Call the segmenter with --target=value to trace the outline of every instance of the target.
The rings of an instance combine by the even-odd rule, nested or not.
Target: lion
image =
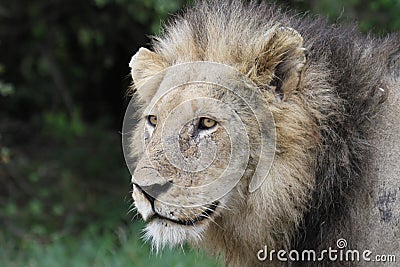
[[[400,255],[400,207],[396,195],[400,188],[399,108],[400,104],[400,36],[393,34],[382,39],[363,35],[351,26],[328,25],[323,18],[302,16],[290,11],[284,11],[274,4],[235,0],[200,1],[167,24],[160,37],[154,37],[151,50],[141,47],[130,62],[135,104],[139,120],[129,143],[131,150],[129,157],[135,160],[132,177],[134,202],[138,212],[146,222],[145,238],[151,240],[153,248],[158,251],[167,245],[173,246],[189,243],[223,258],[228,266],[261,266],[312,265],[321,266],[366,264],[346,261],[333,263],[326,258],[321,260],[277,258],[276,252],[296,250],[300,253],[305,250],[321,251],[330,247],[356,249]],[[266,177],[251,188],[260,161],[267,167],[262,170]],[[273,149],[273,154],[260,154],[260,142]],[[260,259],[267,251],[276,251],[272,258]],[[339,239],[347,243],[339,247]],[[223,173],[229,166],[229,175]]]

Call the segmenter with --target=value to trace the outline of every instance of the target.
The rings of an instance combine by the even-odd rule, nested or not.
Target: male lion
[[[201,1],[168,24],[160,37],[154,37],[152,51],[141,47],[130,63],[134,92],[140,118],[133,137],[129,139],[130,157],[137,159],[132,179],[134,200],[138,211],[147,223],[145,234],[157,251],[168,244],[177,245],[187,242],[224,257],[227,264],[239,266],[303,264],[325,266],[366,264],[367,259],[360,259],[360,263],[344,258],[335,260],[319,252],[330,247],[337,250],[355,249],[372,251],[371,258],[378,254],[396,255],[400,261],[400,208],[397,196],[400,190],[400,134],[399,130],[400,94],[400,37],[395,35],[381,39],[361,35],[356,29],[334,25],[328,27],[322,18],[301,17],[268,4],[227,0],[223,1]],[[318,259],[296,257],[296,253],[276,252],[295,250],[301,255],[303,250],[316,250]]]

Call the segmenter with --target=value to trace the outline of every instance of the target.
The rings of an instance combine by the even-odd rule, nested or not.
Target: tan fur
[[[319,140],[316,128],[316,122],[310,119],[310,114],[318,114],[318,111],[303,105],[302,95],[297,94],[297,86],[301,81],[298,73],[304,63],[302,40],[294,30],[285,28],[275,28],[269,35],[264,37],[267,45],[260,46],[258,51],[253,51],[254,55],[249,55],[248,63],[242,60],[238,62],[228,54],[224,56],[218,53],[218,60],[212,60],[221,63],[229,63],[237,68],[258,84],[268,84],[273,78],[274,71],[277,65],[286,57],[287,70],[282,70],[286,74],[282,89],[286,92],[284,101],[277,101],[276,96],[271,92],[265,91],[265,104],[270,107],[275,121],[277,136],[277,151],[275,161],[265,182],[260,189],[250,195],[247,188],[248,178],[243,178],[241,184],[231,192],[229,199],[232,203],[226,204],[226,210],[219,211],[215,224],[210,222],[202,240],[186,240],[197,244],[202,243],[206,244],[210,251],[220,251],[222,246],[227,259],[233,264],[240,265],[244,259],[252,264],[256,263],[256,252],[265,245],[275,249],[289,248],[294,233],[301,221],[315,183],[313,176],[315,150]],[[176,59],[172,62],[165,61],[168,55],[163,55],[165,62],[157,61],[145,66],[140,60],[142,52],[148,54],[152,52],[142,49],[137,53],[131,66],[135,69],[142,68],[143,72],[156,73],[158,67],[179,63]],[[190,53],[189,60],[211,59],[212,55],[195,55]],[[138,82],[138,95],[143,95],[142,90],[149,90],[140,87]],[[159,152],[154,143],[152,155]],[[183,52],[183,48],[176,48],[181,50],[179,55],[186,56],[187,52]],[[249,128],[257,128],[256,124],[249,123]],[[134,76],[133,80],[140,82],[140,78]],[[156,68],[151,67],[155,64],[161,64]],[[175,94],[171,99],[177,99]],[[269,108],[259,107],[260,110]],[[140,147],[137,143],[132,146]],[[178,54],[178,50],[171,53]],[[159,58],[156,54],[152,58]],[[156,137],[152,137],[156,140],[161,141]],[[173,108],[172,103],[167,104]]]
[[[132,76],[140,104],[149,109],[159,97],[171,76],[174,82],[183,81],[187,76],[196,75],[196,71],[170,74],[161,72],[168,67],[191,61],[209,61],[229,65],[248,78],[262,91],[263,97],[256,110],[259,115],[271,111],[275,122],[276,136],[275,158],[267,178],[260,188],[251,194],[248,189],[258,155],[255,143],[251,143],[250,155],[252,160],[239,183],[231,192],[219,199],[220,204],[209,218],[193,225],[183,226],[159,219],[151,221],[147,229],[147,236],[158,249],[169,243],[175,245],[187,242],[208,249],[211,253],[223,255],[227,263],[236,266],[253,266],[257,265],[278,266],[283,262],[259,262],[256,257],[257,251],[267,246],[271,249],[292,249],[311,207],[317,209],[332,204],[332,200],[318,202],[319,187],[330,181],[320,181],[325,177],[317,177],[316,173],[322,172],[319,164],[326,158],[332,157],[326,150],[327,131],[334,139],[337,133],[331,133],[331,125],[327,122],[334,121],[336,126],[346,121],[346,99],[339,97],[331,67],[328,63],[329,53],[320,53],[317,60],[306,61],[306,51],[314,46],[318,38],[309,38],[304,42],[302,34],[288,26],[295,20],[272,7],[268,12],[280,19],[271,18],[262,22],[246,17],[257,6],[246,7],[238,2],[222,1],[220,5],[200,4],[185,17],[180,18],[168,25],[163,36],[155,39],[153,46],[154,53],[142,47],[131,60]],[[132,146],[138,159],[138,166],[134,175],[139,186],[163,182],[160,176],[169,177],[175,183],[188,183],[188,177],[192,183],[218,176],[219,168],[211,170],[204,175],[188,174],[169,164],[162,143],[160,131],[156,129],[150,135],[149,141],[144,144],[143,130],[146,124],[143,118],[139,123]],[[218,90],[211,86],[186,86],[169,94],[168,98],[156,103],[151,112],[156,112],[161,122],[180,103],[193,95],[227,101],[228,96],[219,94]],[[155,212],[141,195],[140,190],[134,186],[134,198],[145,220],[150,212],[173,213],[172,219],[193,219],[208,208],[205,204],[200,207],[177,207],[154,200]],[[353,164],[347,153],[352,144],[337,134],[337,142],[344,147],[332,162],[332,169],[344,168]],[[190,136],[191,129],[189,124],[182,129],[181,143],[187,158],[198,156],[197,148]],[[216,142],[222,150],[221,159],[232,149],[222,131],[216,130],[206,137]],[[250,138],[255,140],[258,126],[254,120],[244,119]],[[251,99],[251,93],[255,88],[238,80],[235,91],[242,91]],[[173,195],[185,202],[192,197],[195,202],[196,197],[178,189]],[[234,109],[240,114],[248,114],[248,110],[235,106],[235,97],[227,107]],[[205,27],[200,29],[196,28],[196,12],[200,13]],[[161,174],[149,173],[146,168],[152,168]],[[176,118],[176,123],[184,121],[184,115]],[[345,186],[340,185],[339,193],[345,192]],[[242,14],[243,7],[250,9]],[[217,165],[222,166],[226,163],[221,161]],[[329,186],[336,186],[333,180]],[[210,71],[209,76],[217,75]],[[157,77],[149,83],[151,77]],[[195,113],[198,107],[192,107]],[[224,108],[219,113],[224,115]],[[338,170],[340,174],[346,171]]]

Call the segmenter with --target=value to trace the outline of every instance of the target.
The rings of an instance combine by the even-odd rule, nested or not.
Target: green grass
[[[144,243],[140,238],[140,232],[141,224],[135,223],[130,230],[122,227],[97,234],[93,231],[89,230],[85,230],[81,235],[75,236],[66,236],[45,244],[30,240],[12,240],[8,239],[3,235],[0,236],[0,267],[65,267],[125,267],[130,266],[139,267],[166,266],[170,267],[191,266],[219,266],[217,262],[206,255],[202,252],[185,247],[185,249],[165,249],[160,256],[150,252],[150,246]]]

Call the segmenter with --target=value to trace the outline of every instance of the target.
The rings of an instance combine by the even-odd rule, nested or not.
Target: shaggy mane
[[[307,61],[303,75],[301,86],[287,102],[271,103],[277,121],[278,135],[277,160],[290,160],[301,169],[305,163],[310,168],[314,182],[308,203],[304,204],[307,208],[302,216],[295,220],[295,231],[288,230],[287,235],[277,235],[288,226],[282,224],[282,229],[276,229],[277,236],[290,240],[288,246],[293,249],[327,248],[334,237],[345,235],[349,230],[345,215],[351,212],[351,200],[366,176],[363,172],[370,157],[369,133],[369,124],[387,98],[388,90],[386,78],[400,73],[400,37],[395,35],[381,39],[369,35],[362,36],[354,26],[327,25],[326,20],[319,17],[310,17],[283,10],[272,4],[256,1],[245,2],[238,0],[211,1],[197,1],[195,5],[172,19],[164,28],[161,35],[153,39],[152,48],[163,59],[166,66],[193,61],[211,61],[230,65],[249,77],[263,90],[268,90],[268,84],[274,73],[260,75],[256,70],[259,58],[265,51],[266,40],[271,37],[271,31],[283,26],[295,29],[303,38],[303,45],[307,52]],[[302,128],[306,133],[301,136],[316,144],[313,150],[303,146],[303,139],[291,136],[290,129]],[[294,155],[308,154],[300,160],[295,159]],[[298,108],[286,113],[289,106]],[[279,64],[279,62],[267,62],[266,64]],[[306,121],[302,127],[300,119]]]

